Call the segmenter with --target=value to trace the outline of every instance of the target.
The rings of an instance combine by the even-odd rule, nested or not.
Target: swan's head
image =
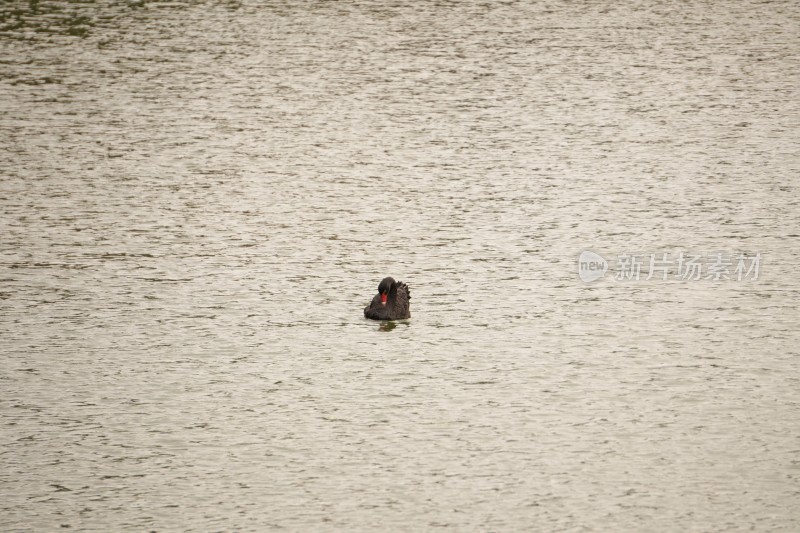
[[[378,287],[378,291],[380,295],[381,303],[386,304],[389,292],[391,288],[395,283],[395,280],[391,277],[385,277],[380,283]]]

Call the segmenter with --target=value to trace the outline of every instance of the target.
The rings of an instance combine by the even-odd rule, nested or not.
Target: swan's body
[[[395,281],[392,277],[387,277],[382,280],[378,288],[378,293],[364,310],[364,317],[375,320],[398,320],[410,318],[410,290],[405,283]]]

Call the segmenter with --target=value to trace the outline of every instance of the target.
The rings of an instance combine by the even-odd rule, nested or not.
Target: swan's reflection
[[[396,328],[398,324],[394,321],[387,321],[385,322],[381,322],[377,329],[380,331],[390,331]]]

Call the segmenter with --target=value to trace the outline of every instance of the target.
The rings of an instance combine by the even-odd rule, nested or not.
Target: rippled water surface
[[[0,7],[0,529],[14,530],[301,531],[555,531],[797,531],[800,527],[800,369],[797,261],[800,235],[798,61],[800,19],[795,2],[301,2],[84,2],[11,0]],[[649,254],[762,254],[758,278],[720,280],[647,277]],[[384,274],[406,281],[412,289],[412,319],[384,324],[364,320],[362,312]],[[586,249],[606,257],[610,271],[599,282],[581,282],[576,258]],[[640,280],[616,280],[619,255],[644,257]]]

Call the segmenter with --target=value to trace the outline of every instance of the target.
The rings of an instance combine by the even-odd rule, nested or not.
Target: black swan
[[[410,318],[410,290],[405,283],[396,281],[390,277],[386,277],[380,283],[378,289],[378,293],[364,310],[364,317],[375,320],[398,320]]]

